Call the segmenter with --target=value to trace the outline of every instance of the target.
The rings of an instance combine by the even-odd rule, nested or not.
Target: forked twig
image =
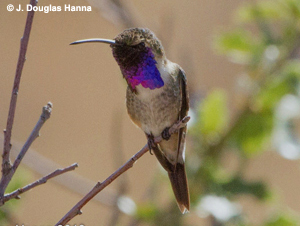
[[[132,167],[135,162],[143,155],[149,150],[148,145],[145,145],[143,148],[132,157],[122,166],[117,170],[101,183],[102,182],[98,182],[89,193],[85,196],[66,214],[55,226],[59,226],[64,225],[67,223],[76,216],[81,214],[81,208],[86,205],[89,201],[118,177]],[[169,134],[172,134],[179,130],[180,128],[185,127],[190,118],[191,117],[187,116],[180,121],[174,124],[169,130]],[[155,143],[157,143],[161,142],[163,138],[160,136],[154,138]]]
[[[45,106],[43,108],[42,113],[37,123],[21,150],[13,164],[9,169],[7,173],[2,175],[2,177],[0,183],[0,187],[3,191],[3,194],[1,194],[0,199],[0,206],[4,204],[4,193],[8,185],[16,171],[21,161],[25,155],[31,145],[35,139],[39,136],[39,132],[42,127],[46,121],[48,118],[49,120],[52,110],[52,103],[50,102]]]

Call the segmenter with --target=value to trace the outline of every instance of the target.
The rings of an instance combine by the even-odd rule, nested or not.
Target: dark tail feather
[[[174,193],[177,201],[178,206],[180,210],[183,214],[189,211],[190,206],[189,193],[187,182],[186,173],[184,164],[178,163],[177,164],[174,172],[168,172],[169,178],[171,182],[173,190]]]

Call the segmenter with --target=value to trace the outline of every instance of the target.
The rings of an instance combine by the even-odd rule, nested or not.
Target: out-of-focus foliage
[[[268,220],[265,224],[265,226],[298,226],[299,224],[299,219],[297,219],[297,217],[291,215],[277,214],[275,214],[277,215]]]
[[[273,193],[264,181],[248,181],[243,174],[247,162],[273,146],[284,158],[295,159],[300,158],[300,145],[298,141],[300,136],[296,131],[296,120],[299,120],[300,108],[300,0],[263,0],[244,5],[239,9],[235,17],[236,24],[233,29],[218,34],[215,39],[214,46],[218,52],[227,56],[232,62],[244,65],[244,71],[237,83],[242,86],[238,94],[243,102],[235,106],[235,111],[229,110],[227,93],[220,89],[210,91],[200,103],[198,109],[193,109],[197,116],[193,125],[189,127],[187,168],[190,190],[192,210],[198,213],[200,217],[210,215],[211,225],[252,225],[239,202],[239,196],[252,196],[258,201],[265,202]],[[139,206],[138,217],[152,225],[192,225],[185,222],[186,216],[182,217],[177,209],[171,208],[167,210],[159,205],[154,206],[147,204]],[[296,215],[292,217],[287,209],[282,207],[286,212],[275,212],[260,226],[281,226],[300,225],[300,218]],[[232,155],[237,159],[236,169],[227,173],[223,160]],[[231,121],[229,115],[235,115]],[[152,210],[145,212],[147,208]]]
[[[16,212],[17,207],[18,209],[18,204],[21,203],[17,200],[10,200],[10,201],[6,203],[3,207],[0,208],[0,225],[12,225],[13,220],[13,216],[10,214]],[[13,192],[14,191],[20,188],[29,183],[31,175],[29,171],[24,168],[22,168],[15,176],[9,184],[7,188],[7,193]]]
[[[228,110],[226,105],[227,101],[226,93],[221,90],[215,90],[207,96],[205,100],[200,104],[198,111],[201,112],[199,117],[196,121],[197,125],[193,126],[192,131],[193,134],[202,134],[203,142],[208,143],[214,142],[220,135],[224,130],[226,128],[229,117]]]

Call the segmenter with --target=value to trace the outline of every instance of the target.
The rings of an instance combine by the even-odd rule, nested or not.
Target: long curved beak
[[[80,40],[70,43],[70,45],[80,44],[84,43],[97,42],[109,44],[114,45],[116,44],[115,40],[108,39],[104,39],[95,38],[91,39],[86,39]]]

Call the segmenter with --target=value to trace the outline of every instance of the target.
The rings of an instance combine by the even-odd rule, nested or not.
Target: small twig
[[[9,110],[7,121],[6,129],[4,131],[4,143],[2,159],[2,179],[6,174],[10,173],[11,164],[10,161],[11,138],[16,107],[17,99],[19,88],[23,67],[25,62],[25,58],[30,34],[32,23],[34,15],[34,10],[28,12],[23,36],[21,40],[19,55],[18,61],[16,69],[14,82],[12,92]],[[6,187],[0,185],[0,197],[3,197]],[[30,4],[33,6],[36,6],[37,2],[36,0],[30,0]]]
[[[89,193],[85,196],[66,214],[55,226],[65,225],[67,223],[76,216],[81,214],[81,208],[86,205],[89,201],[118,177],[132,167],[135,162],[143,155],[149,150],[148,145],[145,145],[143,148],[132,157],[122,166],[101,183],[102,182],[98,182]],[[180,128],[185,127],[190,118],[191,117],[187,116],[180,121],[174,124],[169,130],[169,134],[172,134],[179,130]],[[163,138],[160,136],[154,138],[155,143],[157,143],[161,142]]]
[[[32,132],[28,138],[26,142],[21,150],[12,167],[12,170],[15,171],[18,167],[21,161],[25,155],[27,151],[35,139],[39,136],[39,132],[46,120],[49,119],[51,114],[53,105],[52,105],[51,101],[50,103],[49,101],[47,105],[43,107],[42,113],[39,120],[38,121]]]
[[[37,123],[20,152],[13,165],[9,170],[9,172],[3,175],[0,182],[0,189],[4,191],[3,192],[2,196],[0,193],[0,206],[4,204],[3,203],[2,201],[4,197],[4,193],[9,183],[17,169],[21,161],[25,155],[30,146],[33,142],[39,135],[39,132],[41,128],[47,119],[49,119],[51,114],[52,108],[52,103],[50,101],[45,107],[44,105],[43,110],[41,115]]]
[[[52,179],[52,178],[60,175],[73,170],[77,167],[79,166],[77,165],[79,164],[75,163],[70,166],[62,169],[58,169],[53,172],[30,184],[22,188],[20,188],[10,193],[5,195],[2,201],[3,203],[3,204],[9,200],[15,198],[19,198],[19,195],[35,187],[45,183],[50,179]]]

